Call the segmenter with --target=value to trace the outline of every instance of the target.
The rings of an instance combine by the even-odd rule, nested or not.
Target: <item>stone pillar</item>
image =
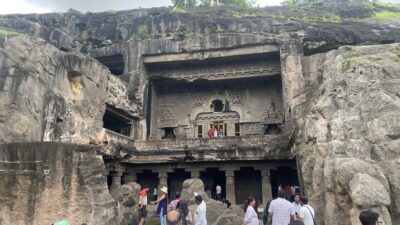
[[[132,182],[137,182],[137,176],[135,172],[128,172],[124,174],[123,179],[124,184],[126,184]]]
[[[121,178],[123,173],[120,171],[113,171],[115,172],[110,172],[110,176],[112,177],[112,181],[111,185],[110,190],[113,191],[117,189],[121,186]]]
[[[200,171],[198,170],[192,170],[191,173],[191,177],[194,178],[199,178],[200,180]]]
[[[167,172],[158,172],[158,176],[159,180],[158,190],[161,191],[159,190],[163,187],[168,187],[168,176]]]
[[[262,203],[264,203],[264,204],[270,199],[272,199],[272,189],[270,175],[270,168],[261,168],[261,172],[262,192]]]
[[[231,170],[225,170],[226,182],[226,199],[230,201],[231,201],[232,204],[236,204],[235,195],[235,184],[234,175],[234,171],[233,169]]]

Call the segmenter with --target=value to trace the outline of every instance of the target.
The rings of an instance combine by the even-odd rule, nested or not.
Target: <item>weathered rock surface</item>
[[[240,207],[232,205],[229,209],[224,203],[211,199],[207,196],[204,190],[204,186],[203,181],[199,179],[194,178],[185,180],[183,184],[183,188],[181,194],[181,200],[187,202],[192,213],[193,216],[197,208],[197,206],[194,201],[194,192],[198,193],[203,199],[206,203],[207,207],[207,220],[208,224],[215,225],[224,225],[226,224],[239,225],[243,223],[244,212]]]
[[[139,192],[141,188],[140,185],[134,182],[123,185],[114,192],[111,193],[113,197],[118,203],[118,225],[137,225],[139,222],[139,215],[137,210],[139,201]]]
[[[0,219],[0,223],[6,225],[14,225],[31,224],[36,225],[51,224],[63,219],[68,221],[72,224],[100,224],[109,225],[116,224],[117,206],[108,191],[105,173],[105,167],[101,155],[96,155],[99,147],[60,143],[13,143],[0,145]]]
[[[303,69],[304,88],[303,96],[305,100],[298,104],[293,105],[299,132],[293,151],[297,153],[299,163],[304,179],[304,184],[313,204],[317,209],[318,219],[327,225],[336,224],[359,224],[358,215],[361,210],[370,208],[379,212],[385,224],[395,224],[400,214],[397,200],[399,199],[399,179],[393,173],[398,173],[400,152],[399,146],[400,140],[400,118],[399,114],[400,106],[399,90],[400,80],[400,44],[357,47],[342,47],[326,54],[320,54],[304,58],[302,63]]]
[[[90,142],[101,143],[103,138],[102,119],[105,109],[106,103],[112,104],[117,108],[122,108],[132,115],[136,115],[136,109],[134,104],[129,104],[128,95],[124,82],[113,77],[105,67],[94,59],[79,53],[64,53],[42,39],[28,37],[24,35],[10,37],[1,37],[0,42],[0,69],[1,73],[0,80],[0,143],[24,141],[57,141],[87,144]]]

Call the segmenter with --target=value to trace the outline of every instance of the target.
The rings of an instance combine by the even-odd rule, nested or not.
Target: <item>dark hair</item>
[[[167,219],[167,225],[179,225],[181,221],[181,213],[177,210],[174,209],[167,212],[166,221]],[[175,219],[174,217],[173,220],[169,220],[172,219],[168,217],[168,214],[172,214],[170,213],[176,213],[178,215]]]
[[[286,194],[282,188],[278,193],[278,198],[285,198],[286,196]]]
[[[248,207],[249,207],[250,203],[256,200],[253,196],[248,196],[247,200],[245,201],[244,208],[244,212],[246,212]]]
[[[301,198],[301,202],[305,205],[306,204],[308,204],[308,198],[306,196],[302,196]]]
[[[175,194],[175,198],[180,198],[180,192],[176,192]]]
[[[198,196],[195,196],[195,201],[198,205],[199,204],[202,202],[202,197],[200,195],[196,195]]]
[[[359,216],[360,222],[361,220],[362,225],[375,225],[378,220],[379,216],[379,214],[370,210],[366,210],[366,211],[361,212]]]
[[[180,204],[179,209],[183,217],[186,217],[188,215],[189,211],[188,204],[186,202],[182,201],[180,201]]]

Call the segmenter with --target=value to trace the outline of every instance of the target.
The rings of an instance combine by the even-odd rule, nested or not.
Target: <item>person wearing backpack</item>
[[[300,210],[299,215],[301,222],[305,225],[316,225],[315,220],[315,214],[314,209],[310,206],[308,204],[308,198],[304,196],[301,199],[303,206]]]

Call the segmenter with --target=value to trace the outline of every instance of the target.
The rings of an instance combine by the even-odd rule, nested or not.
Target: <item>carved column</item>
[[[235,184],[234,175],[234,171],[233,169],[231,170],[225,170],[226,182],[226,199],[230,201],[231,201],[232,204],[236,204],[235,195]]]
[[[159,172],[158,175],[159,181],[158,190],[159,190],[164,187],[168,187],[168,176],[167,172]]]
[[[270,175],[270,168],[261,168],[261,172],[262,192],[262,202],[265,203],[270,199],[272,199],[272,189]]]
[[[112,177],[112,181],[111,185],[110,190],[113,191],[117,189],[121,186],[121,178],[123,173],[120,171],[113,171],[115,172],[111,172],[110,175]]]

